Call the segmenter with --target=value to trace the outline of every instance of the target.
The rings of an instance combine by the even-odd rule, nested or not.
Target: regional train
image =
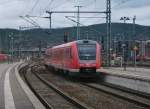
[[[9,56],[6,54],[1,54],[0,52],[0,62],[4,62],[8,60]]]
[[[99,75],[97,71],[97,70],[101,68],[102,61],[101,52],[101,46],[98,42],[91,40],[76,40],[78,41],[74,41],[60,45],[52,47],[53,48],[48,48],[45,53],[45,56],[44,61],[46,66],[53,69],[62,71],[69,75],[74,76],[79,76],[77,75],[84,76],[92,76]]]

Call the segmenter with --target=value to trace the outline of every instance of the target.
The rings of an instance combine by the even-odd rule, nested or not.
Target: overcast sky
[[[45,12],[46,10],[57,11],[67,10],[66,11],[72,10],[76,10],[78,9],[73,6],[79,5],[84,6],[79,10],[90,11],[105,11],[106,9],[106,0],[0,0],[0,28],[19,28],[19,26],[33,26],[22,19],[18,17],[21,16],[29,15],[34,16],[48,16]],[[127,22],[131,24],[133,16],[136,15],[137,19],[136,22],[137,24],[146,25],[150,26],[150,0],[111,0],[112,10],[112,22],[121,22],[120,17],[124,16],[128,16],[131,20]],[[52,14],[52,27],[55,28],[60,27],[58,28],[64,27],[73,26],[77,25],[75,23],[65,18],[65,16],[73,16],[76,14]],[[82,24],[87,25],[95,24],[100,23],[104,23],[106,19],[100,18],[92,18],[94,19],[86,18],[82,18],[81,21]],[[34,20],[42,27],[44,28],[48,28],[49,26],[49,21],[48,19],[36,18],[31,18]],[[105,17],[105,15],[103,14],[82,14],[79,16],[84,16],[93,17],[91,16],[98,17]]]

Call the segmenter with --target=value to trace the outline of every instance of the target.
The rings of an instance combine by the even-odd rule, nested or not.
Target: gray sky
[[[86,11],[105,11],[106,0],[0,0],[0,28],[17,28],[20,26],[30,26],[32,25],[28,23],[20,18],[18,17],[21,16],[29,15],[36,16],[48,16],[45,12],[46,10],[50,10],[54,11],[54,10],[58,11],[67,10],[76,10],[78,9],[73,6],[79,5],[84,6],[80,9]],[[137,17],[136,24],[146,25],[150,26],[150,0],[111,0],[112,2],[112,22],[123,22],[119,20],[121,16],[127,16],[132,18],[135,14]],[[53,14],[52,17],[52,27],[55,28],[59,27],[60,28],[62,27],[75,26],[76,24],[66,19],[64,16],[68,15],[69,16],[73,16],[76,14]],[[85,18],[80,20],[82,24],[87,25],[95,24],[100,23],[104,23],[106,19],[99,18],[93,19]],[[50,27],[49,26],[49,19],[33,18],[41,27],[46,28]],[[102,14],[81,14],[81,16],[98,16],[102,17],[106,15]],[[129,23],[133,22],[132,21],[131,19],[128,23]]]

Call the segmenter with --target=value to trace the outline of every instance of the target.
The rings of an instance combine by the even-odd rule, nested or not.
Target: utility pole
[[[136,16],[134,16],[133,19],[133,37],[135,37],[135,24]]]
[[[49,24],[50,28],[50,32],[51,34],[52,24],[52,16],[51,18],[52,14],[53,13],[49,13],[49,14],[50,26]]]
[[[42,51],[42,41],[39,41],[39,57],[41,57]]]
[[[11,43],[12,49],[12,61],[13,63],[14,55],[14,37],[13,36],[11,37],[12,45]]]
[[[50,32],[51,34],[52,30],[51,32],[52,26],[52,12],[49,12],[47,11],[45,12],[49,14],[49,17],[40,17],[43,18],[48,18],[50,22],[49,24]]]
[[[134,62],[135,72],[136,70],[136,60],[137,56],[136,55],[138,48],[136,46],[132,49],[134,49]]]
[[[107,67],[108,65],[110,68],[111,64],[111,0],[107,0],[106,3],[106,18],[107,32],[107,37],[106,41],[107,45],[106,46],[106,57],[107,61],[106,59],[107,63]]]
[[[21,39],[21,26],[19,26],[19,37],[18,41],[19,39],[18,44],[18,53],[19,61],[21,58],[21,49],[20,51],[21,41],[20,43]]]
[[[83,6],[74,6],[77,7],[77,40],[80,39],[80,8]]]
[[[14,52],[13,54],[14,50],[14,41],[13,34],[12,32],[9,36],[10,40],[9,38],[10,47],[11,59],[12,63],[13,62],[13,58]]]
[[[123,50],[122,56],[123,54],[123,58],[124,70],[126,70],[126,66],[127,62],[126,63],[127,59],[126,53],[127,55],[126,51],[127,53],[126,49],[126,45],[127,46],[125,42],[125,32],[124,34],[122,48],[123,48],[122,52]],[[130,20],[129,17],[122,17],[119,19],[124,21],[124,25],[125,25],[127,20]]]
[[[0,34],[0,53],[2,50],[2,38]]]
[[[88,41],[89,38],[89,34],[87,30],[86,32],[86,38]]]

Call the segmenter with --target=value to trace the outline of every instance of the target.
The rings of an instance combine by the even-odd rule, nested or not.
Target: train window
[[[82,44],[78,45],[78,49],[79,55],[80,60],[95,60],[96,58],[96,45],[94,44],[83,44],[81,45]]]

